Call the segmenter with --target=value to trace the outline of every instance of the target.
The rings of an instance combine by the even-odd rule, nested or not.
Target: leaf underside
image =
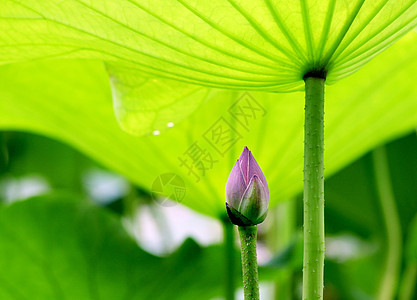
[[[87,154],[107,167],[121,173],[140,186],[150,190],[154,180],[163,173],[176,173],[184,180],[186,187],[185,198],[180,200],[186,205],[200,212],[216,217],[224,213],[224,186],[231,168],[246,144],[256,157],[271,187],[270,198],[271,206],[299,192],[302,188],[303,134],[303,93],[282,94],[259,92],[242,92],[230,90],[219,90],[217,96],[201,105],[192,116],[157,136],[135,137],[121,131],[114,117],[111,105],[111,92],[108,86],[107,75],[100,62],[75,61],[37,62],[4,66],[0,68],[0,128],[37,132],[66,142]],[[417,64],[417,36],[413,31],[354,75],[326,89],[326,114],[325,118],[326,152],[325,160],[327,177],[378,144],[408,132],[417,126],[417,87],[413,81]],[[205,153],[193,162],[190,152],[199,148]],[[220,130],[229,131],[228,139],[220,139]]]
[[[413,0],[359,0],[345,1],[327,0],[319,1],[309,0],[295,1],[277,0],[220,0],[206,1],[184,0],[156,0],[152,1],[134,0],[66,0],[58,3],[52,0],[37,1],[0,0],[0,63],[4,64],[29,60],[65,58],[92,58],[122,64],[153,77],[166,77],[216,87],[278,91],[302,90],[302,78],[308,72],[328,72],[328,82],[333,82],[357,70],[379,52],[417,25],[417,3]]]
[[[217,93],[200,86],[234,89],[283,92],[303,90],[303,76],[327,76],[327,82],[332,83],[356,71],[373,57],[417,25],[417,3],[413,0],[398,1],[394,0],[317,1],[225,0],[206,1],[184,0],[157,0],[152,2],[140,0],[69,0],[58,3],[52,0],[37,1],[0,0],[0,64],[35,60],[72,58],[95,59],[105,61],[111,79],[115,112],[121,127],[131,134],[141,135],[164,128],[168,124],[179,122],[192,113],[199,105]],[[174,80],[195,84],[188,85]]]

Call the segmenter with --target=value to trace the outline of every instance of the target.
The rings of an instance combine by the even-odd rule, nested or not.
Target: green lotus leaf
[[[143,135],[154,131],[159,132],[170,127],[174,126],[177,122],[181,121],[193,112],[205,101],[211,98],[216,94],[216,90],[211,88],[200,86],[163,78],[159,78],[149,77],[145,74],[139,73],[128,68],[114,65],[107,65],[106,68],[110,75],[110,79],[113,95],[112,95],[115,114],[121,128],[130,133],[136,135]]]
[[[396,40],[417,25],[417,3],[413,0],[357,0],[347,1],[325,0],[278,1],[264,0],[218,0],[208,1],[186,0],[156,0],[152,1],[136,0],[70,0],[59,2],[53,0],[35,1],[2,0],[0,16],[0,63],[49,58],[88,58],[127,64],[131,67],[155,77],[162,76],[217,87],[278,91],[302,90],[302,79],[306,72],[328,72],[328,82],[333,82],[355,71]]]
[[[223,248],[218,245],[202,248],[194,241],[188,238],[178,250],[166,257],[157,257],[142,250],[123,228],[121,220],[105,210],[72,197],[59,195],[50,195],[30,199],[0,208],[1,239],[0,252],[1,275],[0,297],[5,300],[26,299],[41,299],[45,300],[62,299],[156,299],[210,299],[221,294],[223,290],[222,271],[212,268],[213,264],[220,265],[224,262]]]
[[[174,173],[183,179],[186,189],[185,195],[174,199],[202,213],[213,216],[224,214],[224,187],[231,168],[245,145],[249,147],[263,170],[270,185],[270,202],[272,206],[280,201],[300,192],[302,188],[302,173],[304,110],[302,93],[286,93],[244,92],[229,90],[218,91],[217,96],[201,104],[195,113],[182,122],[167,129],[159,135],[135,137],[122,131],[115,120],[111,106],[111,93],[106,72],[102,64],[98,62],[74,61],[37,62],[4,66],[0,68],[0,129],[33,131],[61,140],[84,152],[105,166],[126,176],[136,184],[151,191],[153,183],[161,174]],[[417,68],[417,34],[411,33],[354,75],[327,89],[325,130],[326,140],[326,176],[330,175],[377,145],[407,133],[417,127],[417,87],[414,83],[414,75]]]

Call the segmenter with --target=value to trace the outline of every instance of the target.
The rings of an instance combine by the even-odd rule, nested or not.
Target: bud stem
[[[304,154],[304,257],[303,280],[303,300],[323,299],[323,280],[325,243],[324,236],[324,139],[324,86],[325,78],[306,77],[305,82],[305,131]]]
[[[247,300],[259,300],[259,294],[258,271],[257,256],[256,252],[257,232],[257,226],[238,226],[241,243],[242,267],[243,277],[244,299]]]

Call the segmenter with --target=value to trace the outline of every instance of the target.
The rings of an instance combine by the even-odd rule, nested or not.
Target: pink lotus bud
[[[266,217],[267,213],[269,198],[269,189],[265,178],[259,166],[250,151],[245,147],[241,155],[234,166],[229,176],[226,186],[226,202],[227,212],[232,223],[241,226],[251,226],[263,222]]]

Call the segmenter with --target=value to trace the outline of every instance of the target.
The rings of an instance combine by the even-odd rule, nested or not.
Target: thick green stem
[[[377,299],[382,300],[388,300],[393,299],[396,291],[401,261],[402,246],[401,227],[391,183],[385,148],[381,147],[373,151],[373,161],[376,185],[381,206],[386,236],[386,258],[384,264],[383,276],[381,281]]]
[[[238,226],[241,243],[242,265],[244,295],[244,300],[259,300],[259,294],[258,271],[257,256],[256,252],[257,230],[257,226]]]
[[[415,292],[417,275],[417,263],[411,263],[406,266],[406,268],[403,274],[403,279],[402,277],[399,293],[399,300],[412,300],[416,298],[413,298]]]
[[[224,237],[225,259],[225,300],[234,300],[235,288],[235,278],[234,274],[235,263],[234,232],[234,227],[232,223],[227,219],[223,220]]]
[[[325,242],[324,237],[324,144],[324,85],[325,79],[319,78],[309,77],[305,79],[305,116],[304,163],[304,255],[303,282],[303,300],[323,299],[323,283],[324,261]]]

